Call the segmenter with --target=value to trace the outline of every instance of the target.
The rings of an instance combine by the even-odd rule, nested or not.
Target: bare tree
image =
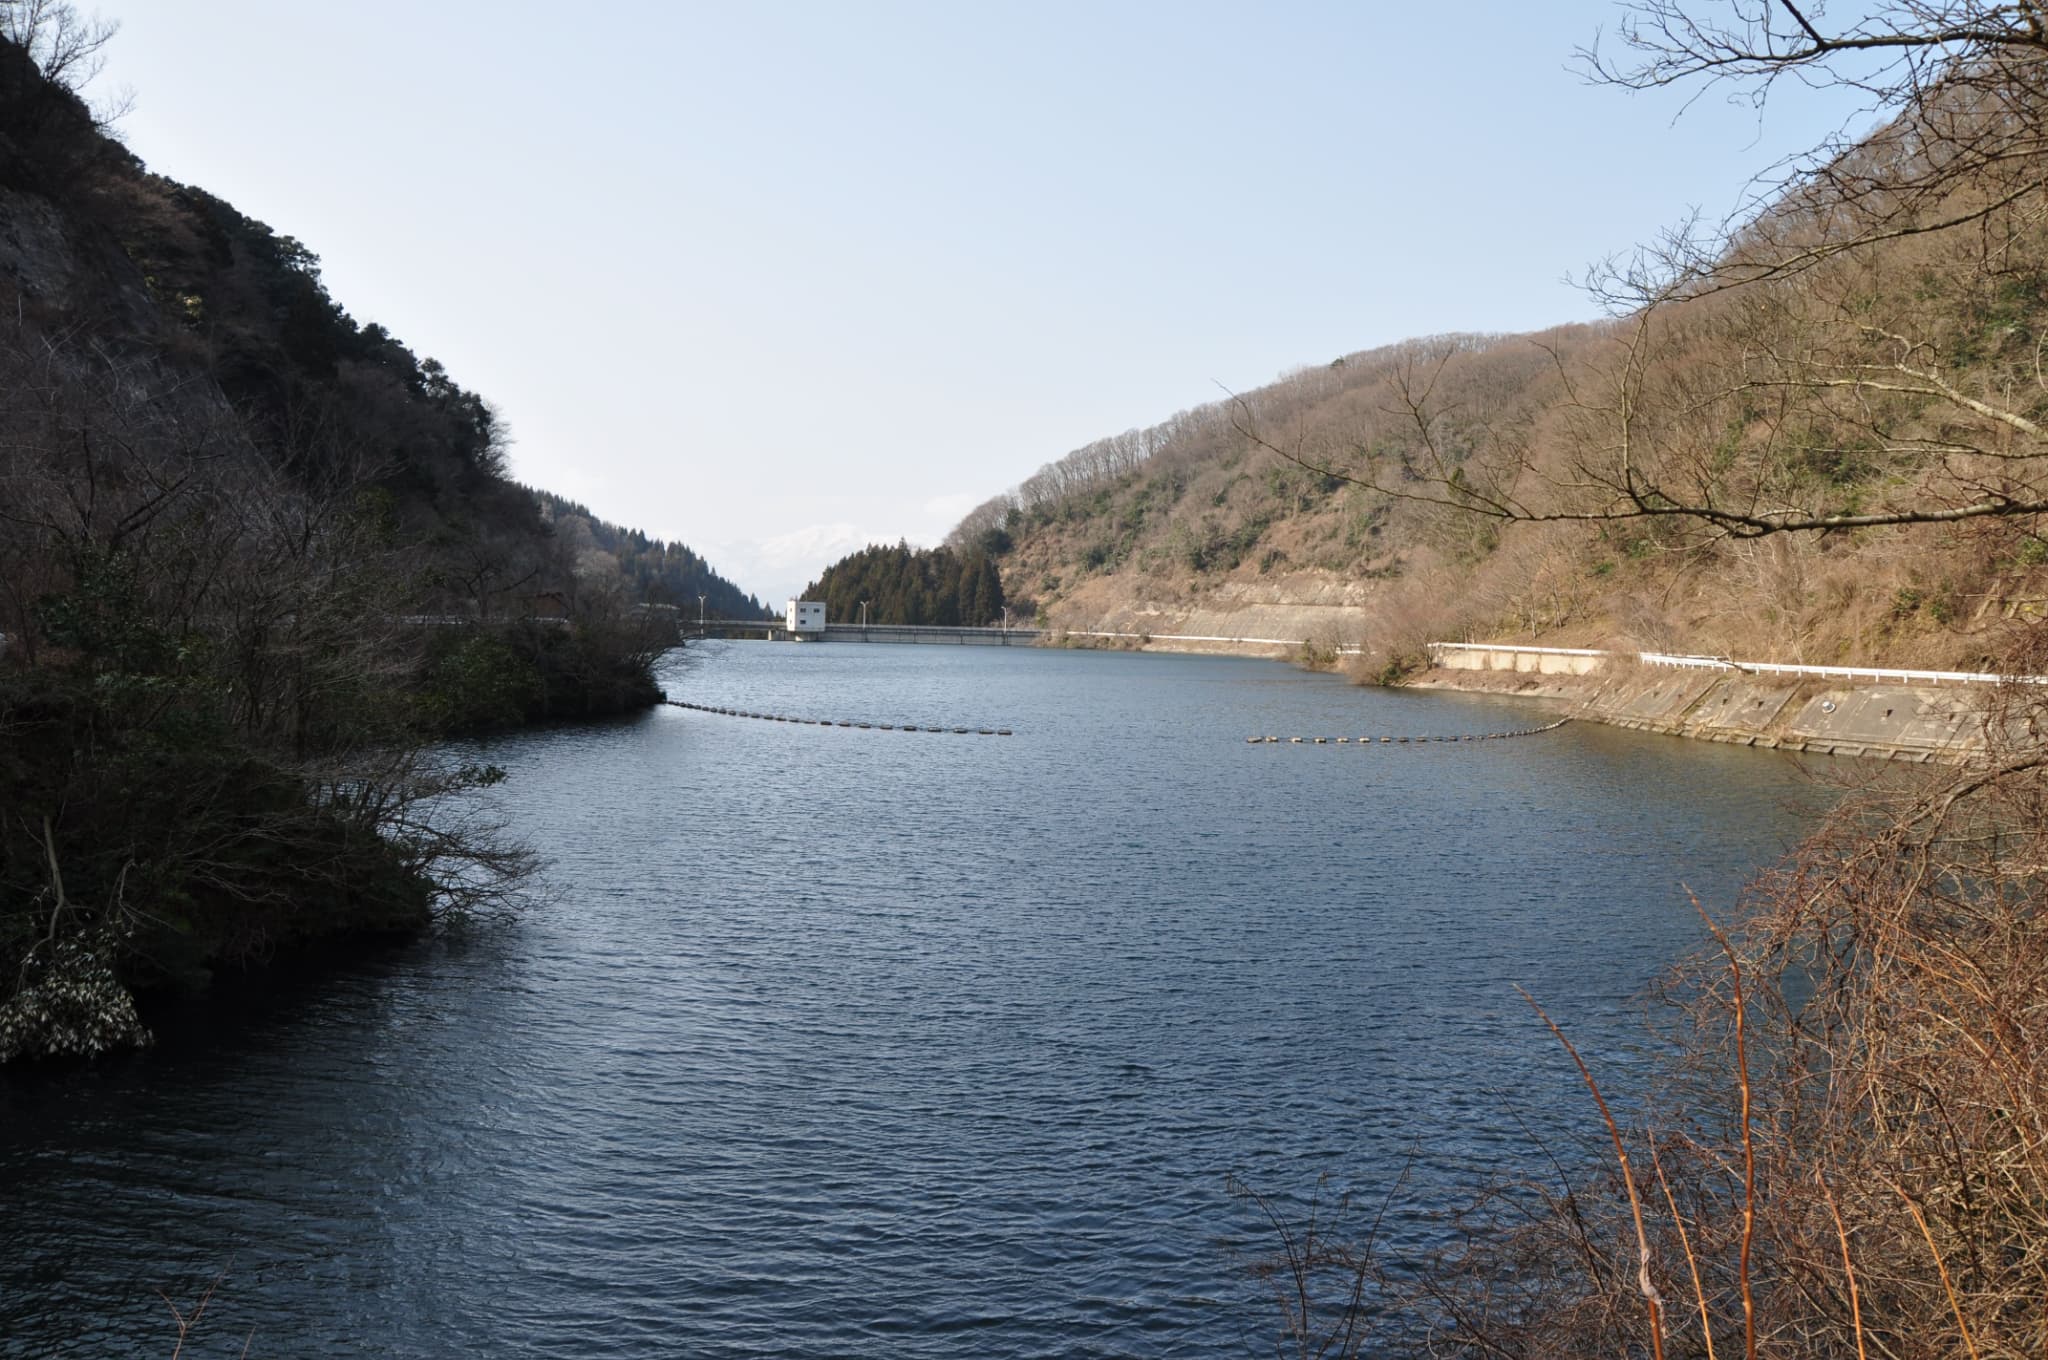
[[[1474,424],[1443,390],[1460,352],[1444,344],[1404,357],[1382,412],[1401,427],[1398,437],[1331,450],[1280,434],[1273,418],[1235,397],[1232,423],[1247,440],[1292,463],[1384,493],[1510,522],[1667,520],[1677,532],[1724,538],[2034,516],[2048,510],[2048,232],[2048,35],[2039,6],[1905,0],[1875,6],[1838,31],[1786,0],[1730,0],[1714,6],[1643,0],[1620,26],[1618,51],[1582,53],[1590,77],[1627,88],[1724,89],[1763,108],[1782,79],[1845,88],[1882,127],[1856,140],[1839,135],[1757,178],[1759,206],[1712,227],[1695,220],[1588,278],[1595,293],[1626,315],[1607,343],[1567,352],[1539,341],[1563,390],[1556,417],[1541,429]]]
[[[1668,295],[1673,287],[1715,287],[1783,275],[1860,246],[1984,221],[2048,184],[2041,102],[2048,73],[2048,35],[2041,6],[1969,0],[1891,0],[1864,8],[1845,24],[1832,23],[1821,5],[1796,6],[1789,0],[1725,0],[1712,4],[1641,0],[1627,7],[1612,46],[1596,43],[1577,54],[1591,79],[1631,90],[1719,91],[1762,112],[1783,80],[1850,94],[1853,110],[1842,131],[1756,176],[1751,202],[1766,210],[1741,212],[1712,228],[1695,218],[1637,257],[1638,268],[1608,275],[1613,297],[1643,305]],[[1848,130],[1875,120],[1883,125],[1871,135]],[[1953,191],[1965,182],[1977,191],[1958,202]]]
[[[118,32],[118,22],[81,14],[68,0],[0,0],[0,39],[15,45],[27,53],[45,79],[52,85],[80,98],[105,67],[104,50]],[[129,111],[133,103],[133,94],[125,90],[90,106],[95,124],[104,132]]]
[[[438,914],[484,911],[519,884],[531,859],[464,811],[464,792],[497,776],[434,753],[405,701],[421,662],[419,633],[401,620],[419,551],[387,533],[376,514],[370,458],[340,448],[261,448],[217,389],[140,356],[42,337],[19,319],[0,333],[0,621],[41,669],[0,679],[0,724],[33,758],[9,765],[0,819],[0,1062],[20,1053],[90,1053],[136,1037],[123,981],[135,971],[173,978],[211,961],[247,961],[319,932],[321,911],[360,911],[365,929],[407,928]]]

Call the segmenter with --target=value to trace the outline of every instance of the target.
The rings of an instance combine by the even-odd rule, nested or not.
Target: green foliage
[[[1816,426],[1791,431],[1784,443],[1786,468],[1794,474],[1820,483],[1831,489],[1842,490],[1855,487],[1872,477],[1877,470],[1873,457],[1878,447],[1866,436],[1838,436]]]
[[[1390,519],[1390,505],[1383,499],[1376,499],[1357,514],[1347,520],[1344,531],[1344,542],[1346,547],[1354,551],[1360,550],[1382,535]]]
[[[588,620],[571,625],[539,620],[515,620],[506,623],[442,629],[431,632],[417,699],[422,722],[434,733],[467,735],[544,722],[615,715],[642,710],[663,698],[650,676],[651,655],[626,631],[632,626]]]
[[[456,734],[513,727],[525,721],[540,699],[539,676],[515,651],[504,630],[479,627],[440,630],[430,636],[421,692],[422,715],[437,729]]]
[[[914,550],[902,542],[894,546],[876,545],[852,554],[828,567],[821,578],[806,587],[803,598],[826,602],[828,619],[834,622],[859,622],[865,600],[867,622],[878,624],[984,627],[1002,622],[1006,600],[999,571],[992,557],[983,552],[958,553],[947,547]]]
[[[1266,532],[1270,521],[1264,516],[1255,517],[1229,528],[1213,517],[1205,517],[1198,525],[1182,521],[1175,524],[1169,535],[1167,546],[1172,560],[1186,570],[1199,574],[1227,572],[1239,566],[1252,552]]]
[[[2048,272],[2030,267],[1998,276],[1987,290],[1961,303],[1960,332],[1950,345],[1946,359],[1956,366],[1966,367],[1992,362],[2005,357],[2030,356],[2048,313]]]
[[[1339,658],[1339,653],[1335,645],[1309,639],[1302,642],[1296,660],[1298,664],[1309,670],[1326,670],[1334,668]]]
[[[1420,653],[1404,652],[1389,656],[1373,675],[1370,683],[1385,687],[1397,686],[1408,677],[1427,668],[1427,658]]]

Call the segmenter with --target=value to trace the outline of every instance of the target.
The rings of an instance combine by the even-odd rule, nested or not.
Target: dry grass
[[[1599,1087],[1600,1060],[1551,1027],[1579,1066],[1589,1094],[1588,1128],[1605,1133],[1553,1181],[1504,1184],[1444,1221],[1450,1243],[1420,1270],[1390,1268],[1370,1250],[1355,1253],[1356,1276],[1337,1286],[1429,1355],[1573,1358],[1596,1355],[2005,1360],[2048,1353],[2048,868],[2048,699],[2034,685],[2003,694],[1990,758],[1978,766],[1889,777],[1856,791],[1782,864],[1760,879],[1725,923],[1708,919],[1709,948],[1676,968],[1660,991],[1660,1068],[1629,1121],[1618,1119]],[[2048,638],[2039,630],[2006,664],[2022,673],[2048,670]]]

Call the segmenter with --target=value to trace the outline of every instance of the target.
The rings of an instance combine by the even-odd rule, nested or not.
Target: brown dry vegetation
[[[1827,144],[1784,171],[1763,214],[1710,231],[1682,230],[1599,280],[1623,306],[1612,323],[1524,337],[1445,337],[1355,356],[1177,421],[1139,464],[999,497],[962,531],[1007,531],[1018,596],[1036,589],[1056,620],[1077,576],[1117,573],[1132,592],[1201,591],[1276,563],[1377,580],[1370,638],[1382,663],[1430,637],[1474,633],[1550,641],[2048,673],[2048,576],[2048,9],[1965,0],[1884,0],[1839,25],[1784,0],[1642,0],[1620,27],[1622,62],[1588,54],[1594,75],[1633,87],[1729,83],[1760,103],[1787,76],[1859,91],[1888,122],[1858,145]],[[1280,1226],[1280,1251],[1257,1270],[1282,1302],[1282,1354],[1510,1357],[2016,1357],[2048,1350],[2048,685],[2013,682],[1997,699],[1984,760],[1960,769],[1890,773],[1858,790],[1720,922],[1704,913],[1706,949],[1667,978],[1649,1069],[1571,1050],[1585,1084],[1588,1138],[1540,1179],[1508,1180],[1444,1220],[1446,1244],[1427,1260],[1394,1260],[1322,1217]],[[1570,1044],[1537,1009],[1532,1034]]]
[[[1129,597],[1197,600],[1224,583],[1295,573],[1377,582],[1362,641],[1382,660],[1410,653],[1424,637],[1470,635],[1576,644],[1677,647],[1774,659],[1987,668],[2048,596],[2048,543],[2037,530],[2048,498],[2048,245],[2041,147],[2011,129],[2035,117],[2032,64],[1982,57],[1970,80],[1930,81],[1909,113],[1793,184],[1768,212],[1714,240],[1712,256],[1667,252],[1608,281],[1636,305],[1612,321],[1520,336],[1437,336],[1344,357],[1255,391],[1077,451],[969,515],[958,538],[1006,537],[1005,587],[1063,625],[1078,582],[1110,576]]]
[[[1288,1299],[1288,1349],[1305,1354],[1427,1353],[1448,1356],[2003,1357],[2038,1356],[2048,1344],[2048,937],[2040,909],[2048,851],[2048,699],[2033,685],[2003,694],[1992,759],[1971,771],[1891,777],[1854,792],[1789,861],[1758,882],[1725,928],[1710,921],[1710,945],[1667,979],[1656,1083],[1625,1123],[1611,1114],[1601,1086],[1619,1081],[1598,1054],[1584,1054],[1586,1146],[1558,1154],[1547,1178],[1506,1181],[1446,1222],[1449,1242],[1429,1260],[1393,1260],[1328,1221],[1285,1223],[1284,1248],[1257,1270]],[[2048,637],[2027,658],[2048,666]]]
[[[1014,545],[1003,560],[1006,590],[1069,625],[1061,606],[1082,582],[1104,577],[1133,598],[1196,602],[1227,584],[1296,575],[1375,583],[1363,639],[1381,660],[1412,653],[1428,638],[1468,636],[1617,647],[1673,647],[1778,660],[1982,668],[2005,646],[2006,623],[2048,601],[2047,549],[2030,516],[1745,538],[1693,521],[1619,516],[1599,521],[1512,522],[1430,498],[1453,480],[1564,500],[1574,487],[1573,458],[1611,450],[1614,388],[1627,384],[1632,438],[1652,443],[1667,469],[1692,468],[1686,489],[1718,491],[1748,476],[1757,497],[1851,512],[1926,496],[1961,457],[1933,466],[1923,446],[1966,438],[1942,412],[1864,408],[1868,397],[1824,387],[1781,388],[1755,365],[1793,322],[1780,299],[1711,297],[1680,304],[1671,320],[1617,322],[1514,337],[1437,337],[1345,358],[1175,421],[1132,468],[997,498],[960,527],[962,542],[1001,528]],[[1946,278],[1928,269],[1924,290],[1888,311],[1890,326],[1937,333],[1962,329],[1943,310],[1966,283],[1991,294],[1970,304],[1991,318],[1931,343],[1970,355],[1976,384],[2014,383],[2017,365],[2029,363],[2046,304],[2028,283]],[[1848,329],[1812,279],[1781,286],[1804,307],[1798,325]],[[1882,358],[1883,341],[1863,341],[1830,365]],[[1896,261],[1870,268],[1872,290]]]

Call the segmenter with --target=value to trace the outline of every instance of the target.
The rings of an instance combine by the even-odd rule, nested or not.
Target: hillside
[[[459,812],[461,795],[503,776],[438,744],[447,735],[643,710],[660,699],[651,663],[674,636],[669,616],[637,606],[701,591],[736,613],[759,608],[688,549],[606,524],[507,477],[508,432],[491,404],[373,323],[358,323],[326,291],[312,250],[204,191],[152,173],[111,136],[73,85],[111,31],[56,3],[0,8],[0,811],[0,1059],[91,1054],[147,1041],[135,995],[203,987],[215,975],[318,949],[341,937],[403,934],[502,905],[532,867],[528,856]]]
[[[736,586],[685,544],[652,538],[642,531],[616,525],[593,515],[585,506],[542,490],[527,488],[539,503],[543,518],[554,537],[581,560],[591,560],[589,554],[600,554],[593,565],[607,573],[613,563],[634,601],[691,611],[700,608],[717,617],[760,618],[767,611],[762,603]]]
[[[41,75],[35,55],[0,40],[0,346],[15,370],[15,393],[37,392],[34,413],[16,400],[19,417],[119,420],[136,429],[121,444],[135,454],[174,427],[179,437],[159,440],[164,458],[231,449],[292,487],[330,499],[374,495],[393,533],[421,553],[410,587],[419,610],[490,617],[518,611],[536,594],[560,594],[596,611],[681,593],[714,595],[716,607],[738,612],[759,607],[684,545],[662,543],[508,478],[511,435],[494,406],[373,322],[359,322],[327,293],[312,249],[198,188],[153,173],[102,130],[79,95]],[[32,601],[43,588],[40,546],[16,536],[0,577],[0,630],[33,643]],[[557,519],[572,524],[571,542],[555,531]]]
[[[825,602],[830,622],[864,621],[884,625],[981,627],[1003,622],[1006,604],[999,573],[987,551],[957,552],[949,547],[915,550],[900,542],[896,546],[874,545],[834,562],[804,590],[802,598]]]
[[[1916,212],[1965,218],[1951,229],[1876,230],[1852,249],[1824,240],[1812,183],[1613,320],[1525,335],[1443,335],[1342,356],[1266,386],[1076,450],[969,514],[949,541],[995,550],[1011,600],[1056,628],[1303,638],[1364,647],[1367,676],[1410,662],[1425,639],[1475,636],[1551,644],[1688,650],[1794,661],[1990,668],[2048,596],[2048,543],[2038,533],[2048,455],[2037,357],[2048,333],[2048,244],[2037,222],[2048,196],[2033,184],[2000,201],[1981,171],[1917,200]],[[1919,174],[1886,132],[1853,153],[1885,173]]]

